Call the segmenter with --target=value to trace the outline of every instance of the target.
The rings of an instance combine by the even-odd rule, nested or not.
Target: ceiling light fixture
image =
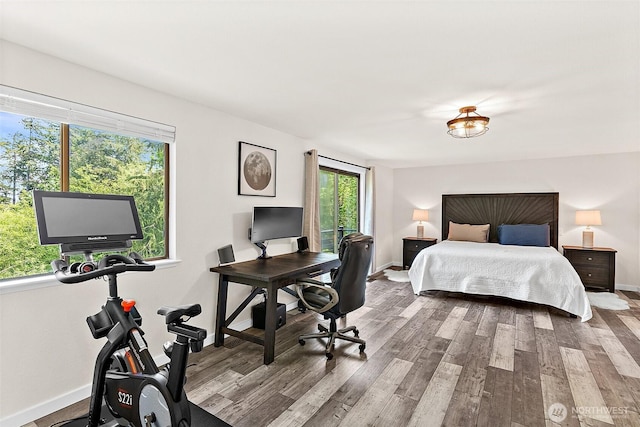
[[[477,108],[474,106],[467,106],[459,109],[460,114],[446,123],[449,129],[448,134],[456,138],[469,138],[482,135],[487,132],[489,128],[487,127],[490,119],[487,117],[481,116],[475,112]],[[471,112],[475,115],[470,115]]]

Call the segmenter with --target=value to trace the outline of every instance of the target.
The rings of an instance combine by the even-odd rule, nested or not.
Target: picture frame
[[[238,156],[238,195],[272,197],[276,197],[276,181],[277,151],[269,148],[242,141],[239,141]]]

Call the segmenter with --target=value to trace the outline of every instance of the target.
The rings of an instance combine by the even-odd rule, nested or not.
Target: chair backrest
[[[340,243],[339,250],[339,256],[341,264],[337,271],[333,274],[332,281],[332,287],[338,292],[339,298],[339,303],[334,307],[329,310],[339,314],[345,314],[354,310],[364,305],[365,300],[366,282],[372,257],[373,247],[373,237],[359,233],[351,233],[343,238]]]

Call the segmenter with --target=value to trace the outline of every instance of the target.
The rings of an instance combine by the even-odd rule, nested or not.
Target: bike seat
[[[201,313],[201,308],[200,304],[193,304],[189,305],[184,305],[176,307],[168,306],[164,306],[158,309],[157,313],[161,315],[165,316],[166,324],[170,324],[175,323],[180,320],[182,316],[194,317]]]

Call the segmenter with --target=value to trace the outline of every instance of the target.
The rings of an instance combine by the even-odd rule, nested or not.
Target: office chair
[[[342,239],[339,246],[340,267],[331,271],[331,284],[309,279],[300,280],[296,282],[296,289],[301,302],[307,308],[321,314],[331,322],[328,330],[324,325],[318,324],[319,333],[303,335],[299,337],[300,346],[305,344],[305,339],[312,338],[328,338],[325,354],[329,361],[333,358],[332,350],[336,339],[342,339],[360,344],[359,348],[361,353],[365,350],[366,342],[358,337],[360,332],[353,326],[337,330],[336,320],[364,305],[365,299],[366,282],[372,256],[373,246],[373,237],[359,233],[351,233]],[[344,335],[348,331],[353,331],[355,337]]]

